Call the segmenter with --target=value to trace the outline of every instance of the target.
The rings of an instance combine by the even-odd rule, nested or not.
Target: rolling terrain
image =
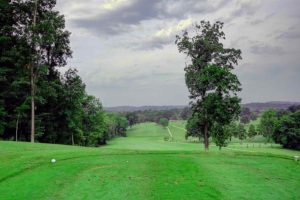
[[[252,111],[260,111],[271,108],[276,109],[286,109],[291,106],[296,105],[300,105],[300,102],[296,102],[278,101],[271,101],[269,102],[256,102],[241,104],[242,107],[246,107],[250,109]],[[186,105],[175,105],[173,106],[123,106],[109,107],[105,107],[104,109],[109,112],[133,112],[137,111],[154,110],[162,110],[181,109],[182,109],[188,106]]]
[[[300,163],[293,160],[293,155],[300,155],[299,151],[284,150],[279,146],[259,145],[241,145],[236,141],[220,151],[212,144],[209,152],[204,152],[202,144],[184,140],[184,122],[172,121],[169,127],[173,137],[173,141],[165,141],[164,138],[169,135],[167,129],[153,123],[138,124],[128,130],[128,136],[113,139],[105,146],[98,148],[77,147],[62,145],[21,143],[22,142],[0,142],[0,199],[300,199]],[[49,162],[53,158],[57,159],[56,163]]]

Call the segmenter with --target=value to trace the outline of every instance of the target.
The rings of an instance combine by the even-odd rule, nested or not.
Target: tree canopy
[[[169,120],[165,118],[160,118],[159,123],[161,125],[164,127],[167,127],[169,124]]]
[[[53,9],[56,4],[55,0],[30,0],[26,1],[0,1],[0,114],[0,139],[9,140],[33,141],[53,143],[69,144],[91,146],[97,146],[105,143],[107,139],[118,135],[125,136],[128,122],[126,118],[120,114],[110,116],[104,112],[100,100],[93,96],[87,94],[84,84],[76,69],[71,68],[62,75],[58,69],[67,65],[67,59],[73,55],[70,46],[70,32],[65,29],[65,20],[63,15]]]
[[[277,116],[276,112],[277,113],[274,109],[270,109],[266,110],[262,113],[260,123],[258,129],[259,127],[260,134],[267,138],[268,142],[271,142],[272,140],[272,136],[274,133],[278,120]]]
[[[284,115],[278,120],[278,124],[274,130],[273,138],[275,142],[281,144],[286,148],[288,148],[300,150],[300,110],[296,110],[298,111]]]
[[[214,129],[223,129],[225,125],[229,124],[240,112],[240,99],[237,95],[237,92],[241,91],[240,83],[236,75],[232,73],[232,70],[241,58],[241,51],[233,48],[225,48],[221,40],[225,40],[225,33],[222,31],[223,27],[223,23],[218,21],[213,24],[207,21],[202,21],[198,24],[195,23],[193,35],[190,35],[187,30],[183,32],[182,36],[176,36],[176,42],[179,52],[186,54],[192,62],[185,67],[185,79],[190,95],[192,111],[192,116],[187,125],[187,136],[193,136],[204,137],[205,150],[208,150],[209,144],[210,131]]]

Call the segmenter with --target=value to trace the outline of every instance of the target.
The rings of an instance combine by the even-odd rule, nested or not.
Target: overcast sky
[[[88,92],[100,98],[104,106],[135,105],[183,105],[188,104],[188,93],[184,79],[184,66],[190,60],[178,52],[177,47],[174,43],[176,34],[180,34],[181,30],[190,28],[194,23],[204,19],[212,22],[219,20],[224,22],[224,31],[227,38],[224,42],[226,47],[238,48],[242,50],[243,59],[235,70],[242,84],[243,90],[240,94],[243,103],[252,102],[260,102],[276,100],[293,101],[300,101],[300,0],[294,0],[140,0],[57,0],[57,9],[66,16],[66,29],[72,32],[71,39],[71,45],[73,52],[73,58],[69,60],[68,65],[77,68],[83,80],[86,84]]]

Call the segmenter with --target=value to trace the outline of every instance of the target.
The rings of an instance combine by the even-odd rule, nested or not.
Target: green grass
[[[126,138],[114,138],[108,145],[98,148],[89,148],[60,145],[0,142],[0,199],[113,199],[273,199],[300,199],[300,163],[292,160],[293,155],[300,155],[299,151],[285,150],[278,146],[271,147],[267,145],[256,146],[234,143],[220,151],[212,144],[209,152],[204,152],[202,143],[192,143],[184,139],[184,130],[172,127],[172,125],[184,128],[184,122],[171,122],[170,128],[175,139],[171,141],[164,141],[164,137],[168,135],[167,130],[153,123],[139,124],[130,129]],[[49,162],[51,158],[58,159],[54,165]]]

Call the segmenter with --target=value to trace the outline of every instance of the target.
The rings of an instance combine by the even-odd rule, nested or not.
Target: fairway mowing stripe
[[[249,156],[261,156],[266,157],[277,158],[291,160],[291,156],[287,155],[280,155],[271,153],[259,152],[247,150],[241,149],[237,149],[225,147],[227,149],[229,149],[235,151],[235,153],[241,153],[236,155]],[[246,153],[243,153],[244,152]]]
[[[168,126],[167,128],[168,132],[171,137],[172,139],[173,137],[173,136]]]
[[[186,129],[176,126],[172,125],[169,126],[171,126],[182,130],[186,131]]]
[[[226,147],[226,149],[228,149],[236,151],[243,151],[248,152],[255,153],[255,151],[251,151],[242,149],[237,149]]]
[[[76,159],[81,159],[81,158],[97,156],[97,157],[114,156],[125,156],[123,155],[132,156],[154,155],[174,155],[178,154],[183,155],[220,155],[219,153],[215,152],[204,152],[200,151],[200,153],[198,150],[196,151],[147,151],[149,152],[140,151],[124,153],[119,153],[113,154],[115,153],[103,154],[98,154],[86,155],[71,157],[60,159],[60,161],[66,161]],[[283,155],[278,155],[269,153],[257,152],[250,151],[246,150],[230,148],[226,147],[226,149],[230,149],[235,151],[237,156],[260,156],[278,158],[284,159],[291,160],[291,156]],[[49,164],[48,162],[41,162],[36,165],[29,168],[25,168],[18,171],[7,176],[0,178],[0,183],[15,177],[26,172],[34,170],[37,168],[42,167]],[[229,152],[221,152],[221,154],[226,155],[230,155]]]

